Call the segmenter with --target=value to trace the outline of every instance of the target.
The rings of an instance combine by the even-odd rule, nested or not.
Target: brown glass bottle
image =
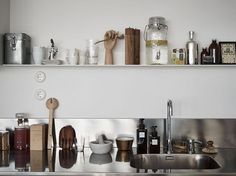
[[[213,57],[213,63],[215,64],[219,64],[221,63],[220,56],[220,49],[218,44],[216,40],[212,40],[212,42],[209,47],[209,55]]]
[[[207,50],[207,48],[202,48],[201,57],[201,64],[206,64],[204,60],[206,56],[209,56],[209,54]]]

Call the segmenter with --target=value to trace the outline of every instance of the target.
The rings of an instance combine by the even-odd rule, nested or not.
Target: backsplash
[[[236,128],[235,130],[236,123],[236,119],[182,119],[172,118],[172,139],[182,139],[191,138],[202,141],[204,146],[208,140],[214,141],[214,146],[221,148],[236,148]],[[119,135],[123,134],[133,136],[135,139],[132,147],[136,146],[136,131],[138,123],[138,119],[55,119],[57,142],[58,140],[59,132],[62,127],[66,125],[72,125],[76,132],[77,138],[81,136],[85,136],[85,146],[88,147],[88,142],[94,140],[98,134],[105,134],[106,137],[114,141],[114,148],[115,146],[115,138]],[[158,133],[161,137],[161,146],[163,146],[164,128],[166,119],[145,119],[146,128],[150,129],[150,126],[157,125]],[[15,119],[0,119],[0,128],[3,129],[7,127],[13,128],[16,123]],[[43,123],[47,123],[48,119],[29,119],[30,124]]]

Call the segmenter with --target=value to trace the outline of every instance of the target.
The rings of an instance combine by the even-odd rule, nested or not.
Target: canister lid
[[[149,20],[149,25],[151,25],[160,24],[165,25],[165,18],[160,16],[156,16],[154,17],[150,17]]]
[[[0,136],[2,136],[8,134],[9,134],[9,132],[4,130],[0,130]]]
[[[15,38],[17,40],[29,40],[30,38],[31,37],[24,33],[6,33],[5,36],[5,40],[12,40],[10,39]]]

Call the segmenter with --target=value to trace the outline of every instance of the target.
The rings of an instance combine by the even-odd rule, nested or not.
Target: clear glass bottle
[[[189,40],[186,44],[187,55],[186,60],[186,64],[192,65],[200,63],[198,60],[198,44],[194,39],[194,31],[189,31]]]
[[[165,23],[165,18],[161,17],[152,17],[150,18],[149,19],[149,23],[150,24],[146,25],[144,33],[144,39],[146,43],[146,54],[147,64],[168,64],[168,48],[167,33],[168,27]]]
[[[87,39],[87,44],[85,54],[85,64],[96,65],[98,64],[98,60],[99,54],[98,56],[99,49],[98,45],[95,44],[97,41],[98,40],[90,39],[88,41]]]

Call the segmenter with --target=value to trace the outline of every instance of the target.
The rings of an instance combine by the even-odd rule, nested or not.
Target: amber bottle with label
[[[220,49],[218,44],[216,40],[212,40],[212,42],[209,47],[209,55],[213,57],[213,63],[216,64],[221,64],[220,55]]]
[[[145,128],[144,119],[139,119],[139,125],[137,131],[137,153],[140,154],[146,154],[147,152],[147,129]]]
[[[207,48],[202,48],[201,57],[201,64],[206,64],[206,60],[205,62],[206,58],[205,60],[206,56],[209,56],[209,54],[207,50]],[[211,62],[211,64],[212,64],[212,63]]]

